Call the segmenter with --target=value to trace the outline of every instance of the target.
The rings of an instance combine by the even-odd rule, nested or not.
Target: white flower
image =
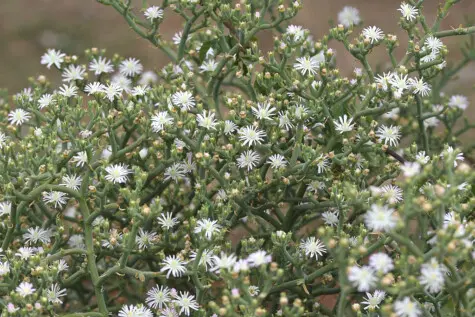
[[[19,310],[21,308],[15,307],[16,306],[12,303],[8,303],[7,306],[7,311],[12,314]]]
[[[47,300],[52,303],[55,304],[62,304],[63,302],[60,298],[65,296],[68,294],[67,293],[66,289],[61,289],[59,285],[59,284],[56,283],[51,285],[49,289],[47,289],[46,294]]]
[[[285,167],[287,164],[285,157],[279,154],[276,154],[269,157],[267,163],[269,163],[272,168],[275,169],[279,169]]]
[[[217,125],[217,121],[215,119],[215,113],[213,112],[204,110],[202,114],[198,114],[197,117],[198,126],[202,127],[206,129],[211,129],[216,130],[215,126]]]
[[[428,163],[430,159],[430,157],[426,155],[425,151],[421,151],[417,153],[416,158],[416,159],[418,163],[423,165]]]
[[[225,135],[228,135],[232,133],[236,130],[237,130],[238,126],[233,122],[229,120],[226,120],[224,126],[224,131]]]
[[[138,84],[143,85],[150,85],[158,81],[158,77],[155,72],[151,71],[146,71],[142,73],[141,76],[140,81],[139,79]]]
[[[279,127],[282,128],[283,128],[288,131],[292,128],[293,128],[293,125],[289,117],[288,116],[289,114],[286,110],[285,114],[284,112],[279,112]]]
[[[89,68],[92,72],[93,70],[95,75],[99,75],[103,73],[109,73],[113,72],[113,66],[110,61],[105,58],[101,56],[100,55],[98,59],[94,59],[90,62],[89,67]]]
[[[157,133],[164,129],[165,126],[167,126],[171,125],[174,121],[174,120],[171,116],[170,117],[166,111],[162,111],[152,116],[151,121],[152,131],[156,132]]]
[[[217,232],[221,229],[221,226],[217,224],[217,220],[205,219],[201,219],[197,221],[197,225],[195,228],[194,232],[196,233],[200,233],[204,231],[206,237],[209,241],[211,239],[213,234]]]
[[[399,144],[399,140],[401,137],[400,131],[400,127],[391,125],[392,126],[388,127],[384,125],[383,125],[378,128],[378,129],[376,133],[376,136],[381,139],[385,143],[383,144],[388,144],[395,147]]]
[[[128,169],[128,165],[124,164],[114,164],[105,168],[105,170],[108,174],[105,177],[105,179],[111,182],[116,183],[126,183],[128,179],[128,174],[132,173],[132,171]]]
[[[380,40],[384,37],[384,35],[381,29],[375,26],[371,26],[364,29],[362,33],[365,39],[369,40],[371,44],[372,44],[379,41]]]
[[[67,271],[67,270],[69,267],[65,260],[64,259],[60,259],[57,263],[57,267],[58,273],[60,272]]]
[[[371,290],[375,286],[378,279],[377,278],[373,269],[368,266],[364,266],[360,267],[355,265],[348,268],[348,279],[352,284],[360,292],[366,292]]]
[[[166,177],[163,179],[167,180],[171,179],[175,181],[176,182],[178,182],[179,179],[185,177],[186,172],[183,169],[182,164],[178,163],[174,163],[173,165],[168,167],[165,171],[164,176]]]
[[[105,87],[102,83],[98,82],[91,82],[93,83],[88,83],[84,89],[84,93],[85,92],[89,95],[91,95],[103,92],[103,91]]]
[[[86,248],[84,238],[84,236],[80,234],[74,234],[70,236],[68,242],[68,246],[71,248],[84,249]]]
[[[259,161],[260,157],[258,153],[254,151],[250,150],[241,153],[240,157],[237,158],[237,164],[239,168],[245,168],[249,171],[255,167]]]
[[[7,201],[0,203],[0,216],[5,216],[5,215],[9,216],[11,213],[12,206],[11,202]]]
[[[421,166],[420,165],[418,162],[405,162],[403,166],[401,166],[401,170],[402,170],[405,177],[411,177],[417,175],[420,171]]]
[[[25,297],[34,293],[36,290],[31,283],[27,282],[21,282],[20,285],[16,287],[16,291],[21,297]]]
[[[394,214],[394,209],[390,208],[387,206],[381,206],[373,204],[370,209],[365,213],[364,217],[365,223],[368,228],[373,231],[389,231],[395,227],[397,223],[397,218]]]
[[[30,257],[35,254],[36,250],[36,248],[26,247],[21,247],[17,250],[19,251],[15,253],[15,256],[17,256],[21,258],[22,260],[26,260]]]
[[[263,140],[263,139],[266,135],[266,133],[262,130],[260,130],[253,126],[242,127],[238,132],[240,141],[242,142],[243,146],[247,146],[245,145],[251,146],[255,143],[256,144],[260,144]]]
[[[326,171],[327,170],[330,163],[330,162],[323,154],[319,154],[321,155],[316,159],[317,171],[320,174]]]
[[[117,97],[121,96],[123,89],[119,84],[112,82],[111,83],[107,85],[108,86],[103,85],[102,90],[105,94],[104,98],[106,98],[111,102],[113,101],[115,97]]]
[[[53,49],[48,49],[46,53],[41,57],[41,64],[46,66],[48,69],[53,65],[54,65],[59,69],[64,60],[65,54],[58,50],[59,51],[57,51]]]
[[[412,302],[409,297],[405,297],[404,299],[395,301],[393,306],[395,312],[398,317],[417,317],[421,316],[422,313],[417,302]]]
[[[77,167],[81,167],[88,162],[88,158],[87,153],[86,151],[80,151],[82,152],[78,152],[77,155],[73,156],[72,161],[75,162]]]
[[[136,86],[132,89],[131,94],[134,96],[143,96],[148,92],[150,88],[147,86],[137,85],[139,86]]]
[[[206,60],[208,61],[204,61],[202,65],[200,67],[200,71],[201,73],[206,72],[214,72],[216,69],[218,65],[218,63],[214,60]]]
[[[325,224],[331,226],[335,226],[338,224],[339,220],[339,213],[336,209],[335,211],[329,210],[330,211],[323,212],[321,216]]]
[[[168,230],[172,229],[177,223],[178,225],[178,219],[173,217],[173,214],[170,212],[165,213],[167,214],[162,214],[158,217],[157,218],[158,223],[160,224],[163,229]]]
[[[269,263],[272,262],[272,257],[265,252],[267,251],[260,250],[250,254],[247,259],[247,261],[249,265],[249,267],[258,267]]]
[[[173,43],[176,45],[180,45],[183,34],[183,31],[178,31],[180,32],[175,33],[172,39]]]
[[[179,317],[179,315],[175,308],[168,307],[160,311],[160,315],[156,315],[159,317]]]
[[[142,229],[144,228],[139,228],[139,231],[135,239],[138,246],[140,250],[146,249],[156,240],[158,236],[155,232],[151,232],[144,230]]]
[[[116,86],[120,87],[123,91],[128,92],[130,92],[132,85],[132,80],[126,76],[119,73],[118,73],[111,78],[111,84],[114,84],[114,86],[109,85],[110,86],[109,90],[111,94],[115,93],[116,94],[118,90],[118,88],[114,87]]]
[[[163,10],[157,6],[154,6],[147,8],[144,13],[144,16],[152,22],[156,19],[162,19],[163,17]]]
[[[406,75],[394,73],[390,79],[389,78],[389,82],[394,89],[395,87],[395,94],[402,95],[402,93],[410,87],[409,84],[408,75]]]
[[[47,192],[43,192],[43,201],[44,201],[49,204],[53,204],[55,208],[62,207],[62,205],[66,204],[66,203],[69,198],[64,192],[56,191],[51,191]]]
[[[69,65],[62,73],[63,81],[68,82],[70,82],[76,80],[83,80],[84,78],[85,70],[84,66],[78,65]]]
[[[327,252],[325,246],[320,240],[315,238],[316,237],[308,237],[307,239],[303,239],[300,244],[300,247],[309,258],[313,258],[314,256],[317,261],[318,261],[318,257],[323,255],[323,254]]]
[[[0,276],[4,276],[8,274],[10,271],[10,266],[9,262],[5,261],[5,262],[0,261]]]
[[[119,66],[119,71],[121,75],[132,77],[141,73],[143,69],[143,67],[139,60],[138,60],[134,58],[128,58],[121,62]]]
[[[388,90],[388,86],[391,82],[393,80],[394,74],[390,72],[386,73],[384,73],[375,77],[375,81],[378,85],[378,89],[383,89],[381,90],[386,91]]]
[[[454,167],[457,167],[458,165],[457,161],[464,161],[464,157],[463,153],[457,153],[457,154],[454,159]],[[452,146],[448,146],[447,150],[446,151],[449,155],[453,155],[453,154],[455,150]],[[441,158],[445,158],[444,153],[443,151],[440,155]]]
[[[72,83],[71,83],[68,85],[64,84],[60,89],[59,94],[65,97],[72,97],[77,96],[77,94],[78,88]]]
[[[175,255],[171,255],[173,256],[168,256],[162,261],[161,265],[163,266],[160,272],[167,272],[166,278],[167,277],[168,279],[171,274],[175,277],[180,277],[187,272],[185,265],[187,263],[183,261]]]
[[[211,271],[214,272],[218,271],[222,269],[226,269],[230,270],[235,264],[237,261],[236,255],[232,254],[228,255],[222,252],[220,256],[214,256],[213,259],[214,262]]]
[[[381,192],[385,195],[388,200],[389,204],[394,204],[403,200],[402,193],[403,195],[403,193],[402,189],[397,186],[388,184],[390,185],[385,185],[381,187]]]
[[[147,308],[143,306],[125,305],[124,305],[118,313],[118,317],[152,317],[154,316],[152,312]]]
[[[431,90],[431,89],[430,85],[424,82],[422,78],[418,79],[420,80],[412,79],[413,78],[409,79],[409,84],[415,93],[425,97],[426,96],[428,96]]]
[[[441,47],[442,49],[443,45],[443,44],[441,40],[440,39],[433,36],[429,36],[425,41],[425,46],[426,46],[433,52],[434,52],[438,53]]]
[[[426,292],[433,293],[439,293],[443,289],[444,285],[446,269],[441,265],[437,261],[435,258],[431,258],[430,262],[422,264],[421,269],[421,274],[419,278],[420,283],[424,288]]]
[[[38,108],[41,109],[42,109],[51,105],[55,103],[55,102],[54,98],[52,94],[44,94],[38,101]]]
[[[199,265],[204,266],[206,271],[207,271],[213,267],[214,263],[214,256],[213,252],[205,248],[202,252],[199,262]],[[192,251],[190,255],[190,259],[193,261],[196,261],[197,253],[198,252]]]
[[[345,6],[338,14],[338,23],[348,28],[349,27],[360,24],[361,20],[359,12],[359,10],[353,7],[349,6]]]
[[[93,134],[93,132],[89,130],[82,130],[79,132],[79,136],[84,139],[88,138],[89,137]]]
[[[180,307],[180,309],[179,314],[183,313],[187,316],[191,315],[190,314],[190,309],[193,310],[198,310],[199,306],[197,302],[196,301],[194,296],[189,294],[189,292],[185,291],[186,292],[181,292],[177,295],[173,301],[173,303],[179,307]]]
[[[191,92],[185,91],[183,92],[179,91],[173,94],[171,99],[173,104],[181,108],[181,110],[189,110],[195,107],[195,100]]]
[[[417,17],[418,13],[418,9],[413,6],[403,2],[398,10],[399,11],[400,11],[402,15],[406,20],[411,21],[415,19]]]
[[[318,70],[320,66],[320,63],[314,56],[310,57],[304,56],[306,57],[303,57],[297,58],[297,62],[294,64],[294,68],[300,71],[302,75],[306,76],[307,72],[309,75],[316,75]]]
[[[147,292],[147,296],[146,300],[145,300],[148,306],[155,309],[162,309],[163,307],[167,307],[167,306],[171,300],[169,287],[165,286],[155,286]]]
[[[286,30],[286,35],[292,37],[296,41],[298,41],[303,38],[305,34],[305,30],[300,26],[293,25],[289,25]]]
[[[385,299],[386,293],[383,291],[377,290],[372,294],[367,292],[366,294],[367,298],[363,298],[366,300],[360,303],[363,304],[368,305],[363,309],[372,311],[378,308],[379,308],[379,304]]]
[[[421,62],[424,63],[428,63],[434,61],[438,56],[438,51],[430,51],[430,52],[421,58]]]
[[[253,113],[258,119],[263,120],[272,120],[272,116],[273,116],[276,109],[272,107],[270,103],[267,102],[262,104],[260,103],[257,104],[257,108],[253,107],[252,106],[252,111]]]
[[[2,149],[6,144],[7,137],[4,133],[0,132],[0,149]]]
[[[80,177],[75,174],[71,175],[66,175],[62,177],[62,183],[59,185],[64,186],[70,188],[77,191],[80,187],[81,186],[82,178]]]
[[[345,132],[349,132],[352,131],[355,125],[353,122],[352,124],[353,118],[349,118],[348,120],[348,116],[346,114],[344,115],[339,117],[338,120],[334,120],[335,130],[339,131],[341,135],[342,134]]]
[[[462,110],[464,110],[468,107],[469,103],[469,102],[466,96],[460,95],[452,95],[448,103],[448,106],[452,108],[458,108]]]
[[[247,259],[241,259],[234,264],[233,268],[233,272],[238,273],[242,271],[249,271],[250,268]]]
[[[390,272],[394,267],[393,261],[392,260],[386,253],[380,252],[379,253],[375,253],[370,256],[369,261],[369,266],[371,267],[378,272],[381,272],[385,274]]]
[[[8,121],[13,125],[21,125],[26,122],[30,119],[30,114],[26,111],[20,108],[18,108],[16,109],[11,111],[8,115]]]

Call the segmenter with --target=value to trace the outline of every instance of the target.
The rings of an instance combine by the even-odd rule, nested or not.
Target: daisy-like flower
[[[218,65],[218,64],[215,60],[211,59],[210,60],[204,61],[200,67],[199,66],[200,70],[201,73],[208,72],[214,72],[216,69]]]
[[[388,200],[389,204],[394,204],[403,200],[402,196],[403,192],[401,188],[397,186],[389,184],[381,187],[381,192]]]
[[[233,272],[238,273],[242,271],[246,272],[249,271],[250,268],[247,259],[241,259],[234,264],[233,268]]]
[[[420,284],[424,286],[425,291],[432,293],[439,293],[443,289],[444,285],[446,269],[441,265],[440,265],[435,258],[432,258],[429,263],[422,264],[421,269],[421,274],[419,278]]]
[[[157,133],[163,130],[165,126],[167,126],[171,125],[174,121],[174,120],[171,116],[170,117],[166,111],[162,111],[152,116],[151,121],[152,131],[156,132]]]
[[[185,291],[186,292],[181,292],[177,295],[173,301],[174,304],[180,308],[179,314],[183,313],[187,316],[191,315],[190,314],[190,310],[198,310],[199,306],[197,302],[196,301],[194,296],[189,294],[189,292]]]
[[[31,116],[30,116],[29,112],[26,111],[20,108],[13,110],[8,114],[8,121],[13,125],[21,125],[29,120]]]
[[[264,251],[263,250],[259,250],[250,254],[247,259],[247,261],[249,265],[249,267],[258,267],[262,265],[265,265],[271,262],[272,262],[272,257]]]
[[[438,51],[431,51],[425,55],[420,59],[422,63],[428,63],[434,61],[438,56]]]
[[[438,38],[433,36],[429,36],[425,41],[424,43],[427,48],[434,52],[438,53],[441,47],[442,48],[443,46],[443,42]]]
[[[179,91],[175,93],[174,93],[171,98],[173,104],[181,108],[181,110],[186,111],[184,110],[189,110],[195,107],[195,99],[192,94],[191,92],[185,91],[183,92]]]
[[[36,290],[31,283],[27,282],[22,282],[15,289],[19,296],[24,297],[28,296],[33,294]]]
[[[216,130],[215,126],[219,123],[215,120],[215,113],[213,112],[204,110],[202,114],[198,114],[196,119],[197,119],[198,126],[202,127],[209,130],[212,129],[212,130]]]
[[[88,158],[87,153],[86,151],[80,151],[82,152],[78,152],[77,155],[73,156],[72,161],[75,162],[77,167],[81,167],[88,162]]]
[[[52,94],[44,94],[38,101],[38,107],[40,110],[51,105],[55,103],[55,102],[54,98]]]
[[[250,150],[241,153],[240,157],[237,158],[237,164],[239,168],[245,168],[249,171],[255,167],[259,161],[260,157],[258,153],[254,151]]]
[[[330,226],[334,226],[338,225],[339,219],[339,212],[336,210],[328,210],[330,211],[323,212],[321,216],[325,224]]]
[[[4,276],[8,274],[10,271],[10,265],[8,261],[2,262],[1,260],[0,263],[0,276]]]
[[[43,192],[43,201],[47,203],[48,204],[52,204],[56,208],[60,208],[64,205],[65,205],[67,201],[69,198],[64,192],[56,191],[51,191],[47,192]]]
[[[0,132],[0,149],[2,149],[6,144],[7,137],[4,133]]]
[[[330,162],[323,154],[319,154],[321,155],[315,160],[317,167],[317,172],[320,174],[324,172],[328,169]]]
[[[375,272],[372,268],[368,266],[364,266],[360,267],[355,265],[348,268],[348,279],[352,284],[360,292],[367,292],[371,290],[375,286],[378,279],[377,278]]]
[[[178,224],[178,218],[173,217],[173,214],[170,212],[165,213],[160,215],[157,219],[158,222],[162,228],[162,229],[166,230],[170,230],[171,229],[176,225]]]
[[[279,154],[276,154],[269,157],[267,163],[269,163],[272,168],[275,169],[279,169],[285,167],[287,164],[285,157]]]
[[[352,131],[355,125],[353,122],[352,124],[353,118],[348,118],[348,117],[345,113],[345,115],[339,117],[338,120],[334,120],[335,129],[341,133],[339,134],[343,134],[344,132],[348,132]]]
[[[293,38],[295,41],[299,41],[299,40],[304,38],[305,34],[305,30],[300,26],[293,25],[289,25],[286,30],[286,35]]]
[[[131,92],[132,95],[137,97],[138,96],[143,96],[148,92],[150,88],[147,86],[138,85],[133,88]]]
[[[109,60],[101,56],[100,55],[97,59],[93,59],[89,64],[89,69],[94,72],[95,75],[99,75],[103,73],[111,73],[114,71],[113,66]]]
[[[233,122],[229,120],[226,120],[224,124],[224,131],[225,135],[229,135],[233,133],[233,132],[237,130],[238,126]]]
[[[286,110],[285,114],[284,112],[279,112],[279,127],[284,129],[288,131],[294,126],[292,123],[291,119],[289,118],[289,114]]]
[[[72,83],[71,83],[68,85],[64,84],[61,88],[60,87],[59,94],[65,97],[72,97],[77,96],[78,88]]]
[[[394,126],[392,125],[388,127],[384,125],[383,125],[378,128],[378,129],[376,133],[376,136],[381,139],[385,143],[383,144],[388,144],[395,147],[399,144],[399,140],[401,137],[400,131],[400,127],[398,126]]]
[[[202,252],[199,262],[199,266],[204,266],[206,271],[210,270],[214,264],[214,256],[213,252],[205,248]],[[190,259],[193,261],[196,261],[197,253],[198,252],[192,251],[190,255]]]
[[[67,271],[69,267],[65,260],[63,259],[59,259],[61,260],[57,261],[57,267],[58,273],[60,272]]]
[[[373,231],[389,231],[393,229],[396,225],[398,220],[394,213],[394,209],[390,208],[387,206],[381,206],[373,204],[370,209],[365,213],[364,218],[365,223],[368,228]]]
[[[173,165],[168,167],[165,171],[164,176],[166,177],[163,179],[167,180],[171,179],[175,181],[176,182],[178,182],[179,179],[184,178],[186,174],[181,163],[174,163]]]
[[[401,166],[401,170],[402,170],[405,177],[412,177],[418,174],[420,171],[421,166],[420,165],[418,162],[405,162],[403,166]]]
[[[50,303],[57,304],[62,304],[63,302],[60,297],[63,297],[67,295],[67,293],[66,289],[61,289],[59,285],[60,284],[55,283],[50,286],[46,291],[46,295],[47,299]]]
[[[338,14],[338,23],[341,24],[347,28],[351,27],[351,26],[360,24],[361,20],[359,12],[359,10],[353,7],[349,6],[345,6]]]
[[[102,93],[105,87],[102,83],[98,82],[91,82],[93,83],[88,83],[84,89],[84,93],[85,91],[88,95],[92,95],[98,93]]]
[[[416,158],[417,162],[422,165],[424,165],[428,163],[430,159],[430,157],[426,155],[426,153],[425,151],[421,151],[417,153]]]
[[[19,259],[26,260],[36,253],[34,252],[36,252],[35,248],[27,247],[20,247],[16,253],[14,255],[21,258]]]
[[[134,58],[128,58],[121,62],[119,66],[119,71],[121,75],[132,77],[139,74],[143,71],[143,67],[139,60],[138,60]]]
[[[185,265],[187,263],[183,261],[175,255],[170,255],[172,256],[168,256],[161,262],[162,268],[159,272],[167,272],[166,278],[167,277],[168,279],[171,274],[175,277],[180,277],[187,272]]]
[[[460,161],[460,162],[464,161],[464,157],[463,153],[457,153],[457,154],[454,159],[454,167],[457,167],[458,165],[458,163],[456,162]],[[454,155],[452,154],[456,151],[455,150],[452,146],[448,146],[447,150],[445,151],[450,155]],[[440,155],[441,158],[444,158],[444,153],[443,151]]]
[[[381,74],[383,75],[378,75],[375,77],[375,81],[377,85],[378,89],[382,89],[383,91],[387,91],[389,86],[389,85],[393,79],[394,74],[390,72],[386,73]]]
[[[318,261],[318,257],[323,255],[323,254],[327,252],[325,246],[320,240],[315,238],[316,237],[308,237],[307,239],[303,239],[300,244],[300,249],[304,251],[305,255],[310,258],[316,257],[314,259]]]
[[[127,175],[132,173],[132,171],[128,169],[128,165],[124,164],[114,164],[104,168],[107,173],[105,177],[105,179],[111,182],[116,183],[125,183],[129,180]]]
[[[111,102],[117,97],[121,96],[123,89],[119,84],[111,82],[111,83],[107,85],[108,86],[103,85],[102,92],[106,93],[105,94],[104,98],[106,98]]]
[[[258,108],[254,107],[251,108],[254,115],[260,120],[272,120],[272,116],[273,116],[276,109],[272,107],[270,103],[266,102],[264,103],[259,103],[258,102],[257,107]]]
[[[80,234],[74,234],[70,236],[68,241],[68,245],[70,248],[85,249],[86,249],[84,238],[84,236]]]
[[[398,11],[400,11],[403,17],[404,18],[409,21],[411,21],[415,19],[417,17],[418,13],[418,9],[415,7],[404,2],[402,2]]]
[[[130,92],[132,88],[132,80],[126,76],[119,73],[119,74],[114,75],[111,79],[111,84],[117,85],[119,87],[124,91],[126,92]],[[111,89],[116,87],[110,87],[111,93],[115,90]]]
[[[402,95],[402,93],[410,87],[409,84],[408,76],[402,74],[394,73],[390,79],[389,78],[389,82],[391,85],[395,90],[397,94]]]
[[[118,313],[118,317],[152,317],[154,316],[152,312],[147,308],[143,306],[125,305],[124,305]]]
[[[144,16],[152,22],[157,19],[162,19],[164,14],[163,10],[157,6],[154,6],[147,8],[144,13]]]
[[[41,57],[41,64],[46,66],[48,69],[53,65],[54,65],[59,69],[64,61],[65,54],[58,50],[57,51],[53,49],[48,49],[46,53]]]
[[[431,90],[431,89],[430,85],[424,82],[422,78],[418,79],[420,80],[412,79],[413,78],[409,79],[409,84],[415,94],[419,94],[422,96],[428,96]]]
[[[248,289],[249,295],[253,297],[257,296],[260,292],[259,287],[258,287],[254,285],[250,285]]]
[[[86,70],[84,66],[78,65],[69,65],[62,73],[63,81],[68,82],[70,82],[76,80],[83,80]]]
[[[62,183],[59,185],[64,186],[70,188],[77,191],[80,187],[81,186],[82,178],[80,177],[75,174],[71,175],[66,175],[62,177]]]
[[[434,127],[437,127],[439,125],[440,121],[437,117],[429,117],[423,121],[424,128],[426,129]]]
[[[240,141],[244,143],[243,144],[245,147],[246,145],[251,146],[255,143],[256,144],[260,144],[263,140],[263,139],[266,135],[266,133],[262,130],[257,129],[255,126],[249,126],[241,128],[238,132]]]
[[[452,95],[448,103],[448,106],[452,108],[458,108],[462,110],[464,110],[468,107],[469,103],[469,102],[466,96],[460,95]]]
[[[175,308],[169,307],[166,308],[160,311],[158,317],[179,317],[179,315]]]
[[[170,289],[166,286],[158,286],[158,285],[150,289],[147,293],[147,297],[145,301],[149,307],[153,308],[154,309],[161,309],[165,307],[167,307],[171,300],[170,293]]]
[[[16,306],[12,303],[8,303],[6,306],[8,313],[11,313],[12,314],[19,310],[21,308],[15,307]]]
[[[313,76],[317,74],[317,70],[319,69],[320,65],[320,63],[314,56],[310,57],[305,56],[305,57],[296,58],[298,59],[294,65],[295,69],[301,72],[301,74],[305,76],[308,72],[308,74]]]
[[[151,232],[144,230],[140,228],[135,240],[136,240],[136,243],[141,250],[146,249],[156,240],[158,236],[155,232]]]
[[[384,273],[385,274],[390,272],[394,267],[394,265],[392,260],[386,253],[378,252],[380,253],[375,253],[370,256],[369,261],[369,266],[373,268],[375,271]]]
[[[220,270],[225,269],[229,270],[236,264],[237,260],[236,256],[233,254],[228,255],[222,252],[220,256],[214,256],[213,259],[213,266],[211,269],[212,273],[217,271],[219,273]]]
[[[405,296],[402,300],[398,300],[394,302],[393,307],[395,312],[398,317],[418,317],[422,315],[422,312],[417,302],[412,302],[410,298]]]
[[[183,31],[178,31],[180,32],[175,33],[173,37],[172,38],[173,43],[176,45],[180,45],[183,34]]]
[[[0,216],[5,216],[5,215],[9,216],[11,214],[12,206],[11,202],[7,201],[0,203]]]
[[[363,299],[366,300],[360,303],[366,305],[368,305],[363,309],[373,311],[379,308],[379,304],[385,299],[386,294],[385,292],[380,290],[376,290],[373,294],[367,292],[366,294],[366,298]]]
[[[365,28],[362,33],[365,39],[370,41],[371,44],[376,43],[382,39],[383,39],[384,35],[381,29],[375,26],[372,26]]]
[[[217,220],[205,219],[201,219],[197,221],[197,226],[196,226],[194,231],[195,233],[199,233],[204,232],[207,239],[209,240],[211,239],[213,234],[217,232],[221,229],[221,226],[217,224]]]

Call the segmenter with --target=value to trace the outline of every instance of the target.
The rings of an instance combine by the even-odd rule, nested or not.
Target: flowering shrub
[[[475,316],[474,219],[475,199],[471,185],[475,174],[467,162],[475,144],[461,143],[458,138],[475,126],[466,119],[457,125],[469,103],[465,96],[444,94],[444,88],[463,67],[475,58],[473,38],[462,48],[463,59],[451,67],[445,61],[448,51],[441,38],[475,33],[475,26],[440,31],[440,23],[457,0],[446,0],[431,27],[423,14],[422,0],[400,4],[400,27],[407,31],[402,61],[396,58],[399,39],[375,26],[363,27],[357,8],[345,7],[338,16],[338,23],[321,40],[313,40],[308,31],[290,21],[302,7],[299,1],[267,0],[241,1],[237,4],[216,0],[164,0],[160,6],[132,8],[130,1],[97,0],[116,9],[135,32],[166,53],[172,61],[159,72],[145,71],[139,59],[110,56],[93,47],[80,58],[50,48],[41,58],[42,65],[60,70],[64,84],[55,89],[42,75],[12,99],[2,98],[0,145],[0,207],[1,225],[0,282],[2,316],[118,316],[122,317],[231,316]],[[341,42],[360,65],[350,78],[341,76],[336,64],[335,42]],[[178,14],[185,19],[184,29],[169,42],[161,38],[160,30],[167,15]],[[388,50],[389,67],[373,71],[370,52],[378,47]],[[270,52],[262,52],[257,36],[262,30],[272,30],[275,44]]]

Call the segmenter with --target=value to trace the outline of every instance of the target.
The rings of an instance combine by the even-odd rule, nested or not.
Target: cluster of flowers
[[[468,144],[461,153],[459,138],[475,126],[468,121],[456,126],[470,102],[464,95],[448,95],[441,90],[475,54],[472,44],[460,65],[449,67],[445,60],[448,50],[439,38],[475,32],[472,27],[439,32],[439,24],[455,1],[448,0],[430,29],[422,13],[422,1],[400,4],[401,24],[411,39],[401,62],[396,60],[397,37],[371,25],[352,37],[362,22],[358,9],[346,6],[338,15],[339,24],[317,42],[306,28],[288,23],[302,7],[300,1],[243,1],[233,6],[223,1],[170,1],[143,10],[142,17],[120,0],[97,0],[112,7],[125,17],[131,27],[173,60],[160,71],[147,71],[137,58],[107,57],[106,52],[95,48],[86,51],[84,57],[71,56],[52,48],[41,57],[41,64],[60,71],[63,84],[56,88],[42,75],[11,99],[1,98],[0,165],[0,287],[2,316],[40,316],[66,313],[70,316],[168,317],[187,316],[467,316],[475,314],[474,224],[475,197],[472,189],[475,173],[467,162],[475,145]],[[332,44],[338,40],[361,65],[349,78],[340,74]],[[185,28],[168,42],[157,34],[166,16],[174,12],[186,18]],[[392,67],[375,74],[368,59],[375,46],[386,46]],[[274,48],[264,54],[255,35],[265,29],[274,29]]]

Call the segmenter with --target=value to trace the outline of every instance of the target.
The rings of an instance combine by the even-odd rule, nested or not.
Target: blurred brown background
[[[140,58],[147,69],[158,69],[168,62],[167,58],[128,28],[126,23],[113,8],[99,4],[94,0],[0,0],[0,87],[9,89],[10,93],[16,93],[27,85],[27,77],[42,74],[51,75],[55,73],[40,65],[40,58],[47,48],[58,48],[69,54],[80,54],[86,49],[92,47],[107,48],[109,56],[116,52],[124,56],[132,56]],[[385,33],[395,33],[404,43],[406,36],[397,25],[400,15],[397,9],[400,4],[400,0],[303,0],[304,8],[293,23],[302,25],[310,30],[316,40],[328,31],[328,23],[331,19],[336,20],[338,12],[347,4],[359,9],[365,25],[375,25],[381,27]],[[475,19],[475,0],[462,0],[453,9],[443,24],[442,29],[448,29],[465,23],[465,17]],[[452,92],[472,94],[470,88],[475,82],[475,67],[471,66],[461,73],[461,80],[447,88]],[[160,32],[164,38],[170,40],[174,34],[182,28],[182,19],[169,9],[165,12],[167,19]],[[335,43],[339,65],[344,73],[349,73],[358,63]],[[463,37],[444,39],[450,50],[449,60],[455,61],[461,57],[458,48],[462,43]],[[439,2],[445,0],[426,0],[424,10],[430,26],[434,20]],[[383,48],[374,50],[373,64],[382,64],[388,61]],[[160,5],[161,1],[149,0],[149,5]],[[263,36],[264,43],[272,43],[271,37]],[[139,10],[142,0],[133,0]]]

